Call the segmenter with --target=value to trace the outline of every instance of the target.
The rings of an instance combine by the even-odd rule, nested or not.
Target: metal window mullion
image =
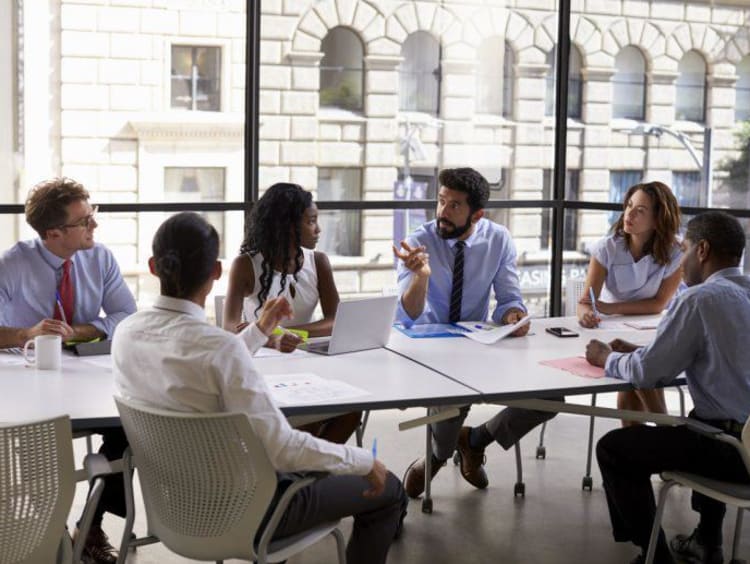
[[[562,287],[565,199],[567,132],[568,86],[570,49],[570,0],[560,0],[559,6],[558,29],[558,38],[556,54],[555,139],[555,154],[553,184],[553,202],[561,204],[552,207],[552,259],[550,277],[550,315],[556,316],[561,315],[562,307]]]

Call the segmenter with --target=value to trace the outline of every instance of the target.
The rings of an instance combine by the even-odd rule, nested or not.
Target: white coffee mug
[[[25,359],[28,364],[42,370],[59,370],[61,366],[62,347],[61,336],[57,335],[40,335],[25,343],[23,354]],[[33,357],[29,357],[29,347],[33,343],[34,347],[34,353]]]

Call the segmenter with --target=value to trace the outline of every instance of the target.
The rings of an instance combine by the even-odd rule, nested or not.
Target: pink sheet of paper
[[[591,365],[584,357],[571,357],[565,358],[540,361],[540,364],[556,368],[567,371],[575,375],[588,378],[600,378],[604,377],[605,373],[603,368]]]

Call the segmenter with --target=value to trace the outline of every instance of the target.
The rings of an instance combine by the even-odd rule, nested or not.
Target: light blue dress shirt
[[[22,328],[31,327],[43,319],[54,317],[56,293],[62,273],[64,260],[50,252],[39,238],[31,241],[19,242],[0,257],[0,326]],[[96,244],[93,248],[76,252],[71,258],[72,263],[71,274],[74,283],[75,299],[73,319],[67,322],[73,324],[91,324],[111,338],[118,323],[136,310],[136,304],[132,294],[122,278],[118,265],[112,253],[104,246]]]
[[[656,295],[663,281],[679,269],[682,252],[679,245],[675,242],[672,249],[668,263],[664,265],[657,263],[651,254],[646,255],[636,262],[630,252],[624,237],[611,235],[599,241],[593,252],[593,257],[607,270],[607,274],[601,296],[602,301],[609,302],[626,302],[652,298]]]
[[[748,331],[750,327],[750,277],[743,276],[739,268],[728,268],[716,272],[703,283],[689,288],[678,297],[671,309],[660,322],[655,339],[651,344],[632,353],[611,353],[605,364],[606,375],[628,381],[638,388],[651,388],[658,384],[668,384],[684,371],[697,416],[704,419],[728,419],[744,423],[750,413],[750,347],[748,343]]]
[[[503,226],[482,218],[475,226],[474,232],[465,240],[464,259],[464,278],[462,298],[461,321],[482,321],[487,319],[489,307],[490,291],[494,290],[497,304],[492,314],[492,320],[499,324],[506,311],[513,306],[525,312],[516,267],[516,252],[509,231]],[[456,239],[444,239],[438,234],[435,220],[422,225],[406,242],[411,246],[424,246],[428,254],[431,271],[424,310],[417,319],[412,319],[404,309],[400,299],[396,315],[397,320],[407,327],[414,324],[437,323],[448,323]],[[398,268],[399,295],[403,295],[410,283],[413,273],[399,261]]]

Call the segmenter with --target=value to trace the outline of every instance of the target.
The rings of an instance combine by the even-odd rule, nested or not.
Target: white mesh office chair
[[[255,435],[247,417],[240,413],[197,414],[172,412],[148,408],[116,397],[117,405],[130,446],[124,458],[126,499],[128,509],[118,563],[123,562],[128,548],[160,541],[172,551],[188,558],[221,561],[233,557],[262,563],[283,561],[330,534],[336,539],[339,563],[345,563],[343,536],[337,527],[338,521],[324,524],[292,537],[271,541],[272,536],[287,505],[297,491],[314,482],[316,478],[308,477],[296,481],[285,491],[264,528],[260,528],[276,489],[277,477],[260,441]],[[138,471],[146,514],[149,537],[134,540],[130,538],[134,517],[132,482],[133,468]]]
[[[737,557],[742,527],[743,510],[750,508],[750,484],[727,482],[708,478],[694,474],[676,471],[671,471],[660,474],[665,481],[660,492],[646,559],[646,564],[652,564],[668,492],[674,485],[682,485],[709,497],[733,506],[737,507],[737,515],[730,564],[744,562]],[[731,445],[737,449],[744,463],[746,469],[750,474],[750,419],[746,422],[741,435],[741,441],[730,435],[725,433],[718,429],[688,418],[686,425],[694,431]]]
[[[86,456],[85,465],[93,484],[81,524],[81,534],[74,548],[65,526],[74,495],[75,483],[71,425],[67,415],[50,419],[13,425],[0,425],[0,564],[29,564],[48,563],[69,564],[80,562],[83,545],[96,506],[104,486],[103,480],[93,476],[110,473],[109,464],[102,455]]]

